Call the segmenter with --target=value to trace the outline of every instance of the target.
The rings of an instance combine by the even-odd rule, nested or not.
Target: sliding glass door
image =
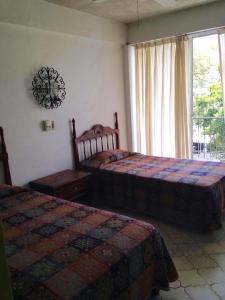
[[[225,161],[225,129],[224,114],[223,95],[220,69],[219,44],[218,33],[206,36],[198,37],[193,38],[193,103],[192,126],[193,158],[195,159],[221,161]]]
[[[153,41],[129,47],[130,106],[132,146],[133,150],[146,154],[182,158],[192,158],[202,160],[225,161],[225,120],[224,115],[225,69],[225,30],[221,29],[203,33],[205,35],[196,34]]]

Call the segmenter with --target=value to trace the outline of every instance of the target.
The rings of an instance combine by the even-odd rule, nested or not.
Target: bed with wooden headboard
[[[116,112],[114,116],[115,128],[113,128],[99,124],[84,132],[81,136],[77,137],[75,125],[75,120],[73,119],[72,137],[74,148],[75,168],[86,170],[93,170],[95,174],[95,185],[98,192],[97,198],[100,203],[112,207],[124,209],[154,217],[187,227],[206,230],[222,227],[222,217],[224,206],[225,184],[225,164],[219,162],[201,161],[150,156],[145,155],[138,153],[132,153],[119,149],[119,139],[118,116]],[[114,141],[109,143],[110,138]]]
[[[2,162],[3,166],[4,180],[6,184],[10,185],[12,184],[10,171],[9,166],[8,159],[8,155],[5,142],[4,136],[4,132],[2,127],[0,127],[0,162]]]
[[[163,240],[159,232],[155,227],[148,223],[107,211],[50,196],[25,188],[0,184],[0,219],[3,223],[4,234],[5,238],[7,262],[9,267],[14,299],[28,300],[33,299],[59,299],[63,300],[88,299],[113,299],[117,300],[127,297],[132,300],[139,299],[149,299],[151,294],[160,291],[158,289],[169,290],[169,282],[177,280],[178,276],[176,269]],[[0,128],[1,146],[0,158],[4,165],[6,183],[11,184],[8,160],[2,128]],[[98,128],[95,133],[101,138]],[[146,254],[150,251],[151,255],[150,259]],[[106,282],[109,289],[104,286]]]
[[[81,136],[77,137],[76,131],[75,120],[73,117],[72,122],[72,139],[74,152],[75,164],[76,169],[86,169],[82,166],[81,162],[87,159],[91,156],[95,154],[100,152],[112,150],[120,148],[119,127],[118,120],[118,115],[116,111],[114,114],[114,129],[108,126],[104,126],[100,124],[95,125],[90,129],[84,132]]]

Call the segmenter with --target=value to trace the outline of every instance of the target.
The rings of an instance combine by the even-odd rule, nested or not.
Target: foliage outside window
[[[222,151],[224,146],[224,117],[223,98],[222,87],[219,69],[219,57],[218,40],[216,35],[211,36],[198,38],[194,39],[193,48],[193,91],[194,95],[193,102],[193,134],[200,130],[205,142],[207,151],[216,151],[221,148]]]

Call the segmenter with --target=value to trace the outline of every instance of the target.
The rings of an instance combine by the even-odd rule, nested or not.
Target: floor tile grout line
[[[212,290],[210,285],[209,286],[208,284],[204,286],[210,287],[209,288],[212,292],[214,294],[221,300],[223,299],[215,292],[217,291]],[[185,293],[193,300],[194,300],[191,296],[186,290],[186,288],[184,288]],[[198,287],[202,287],[198,285],[199,286],[188,286],[190,287],[194,287],[192,288]]]
[[[220,300],[222,300],[222,299],[218,293],[213,289],[213,285],[217,284],[218,283],[214,283],[210,285],[210,289],[218,296]]]
[[[189,294],[184,287],[184,291],[187,296],[192,300],[194,300]]]

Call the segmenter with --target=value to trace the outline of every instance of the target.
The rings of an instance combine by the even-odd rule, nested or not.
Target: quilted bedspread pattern
[[[97,183],[99,186],[100,199],[107,205],[114,206],[145,214],[181,225],[202,230],[221,227],[221,220],[224,204],[225,182],[225,164],[220,162],[202,161],[149,156],[136,153],[126,158],[113,162],[101,165],[100,169],[96,171],[97,177]]]
[[[114,213],[90,207],[45,195],[37,192],[1,185],[0,190],[0,217],[3,221],[6,246],[7,260],[10,270],[14,299],[32,300],[87,299],[147,299],[153,288],[169,289],[168,281],[177,280],[177,273],[163,240],[158,231],[151,224]]]

